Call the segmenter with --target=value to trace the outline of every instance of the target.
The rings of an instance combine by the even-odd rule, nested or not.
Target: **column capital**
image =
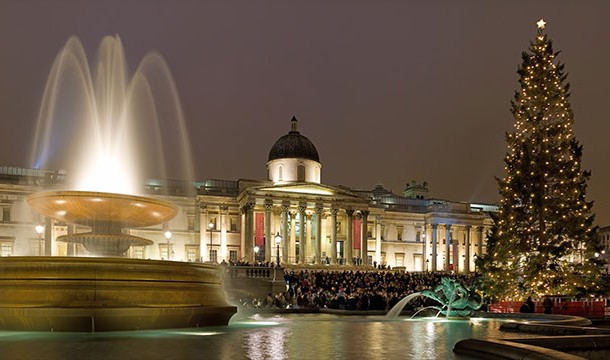
[[[271,211],[271,210],[273,207],[273,203],[269,201],[265,201],[264,205],[265,209],[266,212]]]
[[[245,204],[240,208],[241,212],[245,214],[246,213],[253,210],[254,206],[254,203],[250,202],[249,202]]]
[[[347,209],[345,210],[348,217],[353,217],[354,211],[356,210],[352,209]]]
[[[223,204],[219,206],[220,210],[220,211],[225,212],[227,212],[229,207],[228,205],[224,204]]]
[[[484,228],[483,226],[477,226],[476,228],[478,232],[483,232]]]
[[[468,232],[470,230],[472,226],[469,224],[465,225],[464,227]]]
[[[288,203],[282,203],[281,206],[282,212],[288,212],[289,208],[290,208],[290,204]]]
[[[323,211],[324,209],[322,205],[323,204],[316,204],[315,210],[316,214],[320,215]]]
[[[307,205],[304,203],[300,203],[298,207],[300,213],[304,214],[307,208]]]
[[[451,229],[452,225],[453,224],[445,224],[446,231],[447,229],[449,231]]]
[[[365,210],[361,210],[360,212],[363,217],[368,217],[368,216],[370,213],[371,212],[367,209]]]
[[[434,223],[430,224],[430,225],[433,230],[437,230],[438,226],[438,225],[437,223]]]
[[[338,208],[334,208],[334,207],[330,209],[331,214],[335,217],[336,217],[339,211],[339,209]]]

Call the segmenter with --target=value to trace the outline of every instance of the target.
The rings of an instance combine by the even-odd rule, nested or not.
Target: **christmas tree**
[[[495,224],[488,239],[487,254],[477,261],[483,276],[484,291],[494,299],[522,299],[526,296],[560,295],[581,296],[604,292],[600,275],[602,262],[599,256],[600,247],[593,224],[592,202],[586,201],[586,189],[590,172],[581,170],[582,147],[573,134],[573,114],[569,101],[569,89],[563,65],[556,60],[557,55],[545,31],[545,24],[542,19],[538,24],[538,34],[522,57],[523,61],[518,70],[520,89],[515,94],[511,110],[515,120],[514,130],[506,134],[508,149],[505,159],[505,178],[497,179],[501,198],[498,213],[494,215]]]

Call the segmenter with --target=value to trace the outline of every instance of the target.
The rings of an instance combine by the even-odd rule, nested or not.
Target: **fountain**
[[[476,294],[454,279],[446,277],[441,277],[441,283],[433,290],[425,290],[408,295],[399,301],[386,315],[387,318],[394,318],[398,317],[404,308],[409,302],[418,297],[424,297],[434,300],[440,304],[440,306],[430,306],[420,310],[413,315],[414,316],[421,311],[425,309],[434,309],[438,311],[437,315],[442,314],[449,318],[466,318],[481,307],[482,302],[479,296],[478,300]]]
[[[58,241],[83,244],[90,257],[13,257],[0,259],[0,328],[15,330],[56,331],[103,331],[194,327],[210,325],[226,325],[237,308],[227,305],[217,267],[213,265],[123,258],[131,245],[149,246],[153,241],[128,234],[126,228],[153,226],[168,222],[177,214],[177,206],[161,199],[137,195],[147,177],[167,178],[163,142],[181,147],[182,168],[171,172],[192,181],[193,175],[188,139],[176,89],[167,65],[158,54],[144,56],[133,77],[129,79],[122,45],[119,37],[105,37],[100,46],[94,77],[91,72],[81,43],[75,38],[70,38],[53,64],[43,97],[35,136],[33,158],[34,167],[62,168],[65,164],[71,177],[66,183],[67,189],[54,189],[31,194],[26,199],[29,205],[39,213],[63,223],[90,227],[92,232],[78,232],[58,237]],[[166,94],[156,92],[155,83],[160,83]],[[165,141],[165,134],[177,134],[176,139]],[[161,122],[162,115],[168,116],[171,122]],[[167,108],[162,106],[166,100],[170,103]],[[164,124],[169,131],[161,131]]]

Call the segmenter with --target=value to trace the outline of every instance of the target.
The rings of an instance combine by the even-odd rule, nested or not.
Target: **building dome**
[[[317,150],[312,142],[306,137],[300,134],[297,128],[298,120],[294,116],[291,121],[291,131],[287,134],[279,138],[272,147],[269,153],[268,161],[280,159],[294,158],[311,160],[319,163],[319,156]]]

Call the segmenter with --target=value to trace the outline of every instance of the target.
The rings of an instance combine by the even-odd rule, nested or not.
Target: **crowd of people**
[[[401,299],[410,294],[433,288],[440,283],[441,277],[448,277],[456,278],[467,287],[475,280],[473,275],[454,275],[446,273],[430,272],[420,272],[410,273],[398,271],[376,271],[354,270],[333,271],[321,270],[310,271],[306,270],[287,270],[284,274],[284,279],[286,283],[286,291],[275,294],[270,293],[264,298],[240,299],[241,306],[259,308],[322,308],[363,311],[374,310],[388,311]],[[423,298],[418,298],[409,304],[413,309],[426,305]]]

